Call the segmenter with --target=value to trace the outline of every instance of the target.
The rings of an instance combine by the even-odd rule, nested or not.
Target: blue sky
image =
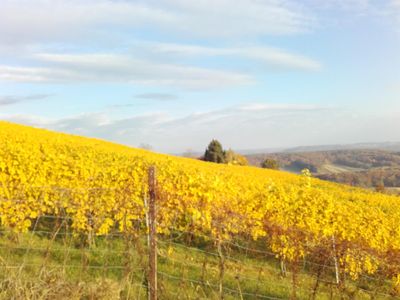
[[[96,137],[134,146],[150,143],[156,151],[177,153],[189,150],[202,151],[212,138],[218,138],[226,148],[243,149],[275,148],[308,145],[368,142],[400,141],[400,10],[400,0],[307,0],[301,1],[281,0],[156,0],[139,1],[109,0],[24,0],[18,1],[0,0],[0,119],[82,135]]]

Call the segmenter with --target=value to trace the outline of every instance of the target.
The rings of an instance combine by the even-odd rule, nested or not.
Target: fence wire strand
[[[0,268],[4,270],[16,270],[21,274],[28,269],[77,269],[81,271],[92,270],[102,271],[115,270],[121,278],[129,277],[140,282],[130,282],[132,286],[143,288],[147,292],[149,288],[146,277],[147,234],[145,230],[139,233],[139,238],[128,233],[115,230],[106,234],[99,235],[85,232],[74,232],[69,225],[74,220],[74,216],[68,215],[59,216],[48,214],[43,214],[36,217],[30,231],[25,234],[26,241],[18,241],[21,235],[9,228],[0,228]],[[218,295],[219,286],[217,276],[221,254],[215,249],[215,244],[222,242],[226,249],[223,258],[226,270],[226,277],[230,279],[229,285],[224,283],[222,291],[232,295],[254,299],[269,299],[273,300],[284,299],[266,294],[266,290],[260,291],[266,282],[265,270],[270,276],[274,276],[282,282],[291,280],[281,275],[282,270],[278,267],[277,253],[263,249],[253,247],[248,241],[244,246],[243,241],[227,240],[222,241],[214,236],[200,233],[196,230],[184,230],[171,227],[169,234],[159,234],[158,243],[161,247],[158,252],[159,257],[165,260],[157,272],[161,277],[179,283],[177,287],[170,288],[171,284],[163,281],[159,284],[167,287],[162,292],[174,295],[179,295],[179,285],[188,282],[192,284],[203,286],[210,292]],[[335,267],[329,259],[322,263],[306,258],[299,262],[303,265],[294,266],[302,271],[287,271],[287,274],[294,274],[301,276],[307,276],[313,280],[320,275],[307,266],[321,268],[325,278],[318,278],[319,283],[339,289],[331,273],[335,271]],[[31,189],[49,189],[65,193],[93,191],[98,192],[113,192],[124,191],[119,188],[79,188],[75,189],[50,186],[32,186]],[[297,292],[315,293],[314,281],[311,281],[310,286],[298,286],[287,283],[274,282],[274,287],[284,288],[289,295],[293,288],[298,288]],[[184,242],[185,235],[192,235],[212,242],[207,245],[217,251],[206,250],[198,246],[194,247],[189,243]],[[393,299],[400,299],[393,295],[376,290],[369,290],[355,282],[351,282],[357,290],[372,295],[377,295]],[[392,284],[391,280],[370,275],[361,274],[359,278],[385,284],[388,286]],[[166,254],[169,248],[185,250],[185,259]],[[204,273],[209,276],[201,280],[192,276],[188,277],[189,267],[197,270],[199,274]],[[240,286],[241,280],[246,282],[256,284],[256,292],[252,292]],[[48,220],[60,223],[51,230],[46,230],[42,223]],[[179,276],[171,273],[171,266],[180,265]],[[187,260],[188,257],[197,257],[200,253],[205,261],[193,260]],[[18,256],[21,263],[10,262],[6,260]],[[22,202],[22,199],[0,199],[0,201]],[[45,247],[37,245],[38,240],[47,242]],[[17,235],[17,242],[5,237]],[[147,218],[137,221],[144,224],[145,229]],[[92,238],[99,246],[88,243]],[[306,230],[300,229],[294,230],[308,234]],[[237,289],[232,288],[234,281],[238,284]],[[290,227],[281,229],[290,232]],[[115,249],[117,245],[126,249]],[[214,277],[209,275],[210,271],[215,273]],[[31,261],[33,256],[38,262]],[[33,252],[42,252],[41,256]],[[1,250],[8,254],[4,256]],[[325,290],[319,293],[329,293]]]

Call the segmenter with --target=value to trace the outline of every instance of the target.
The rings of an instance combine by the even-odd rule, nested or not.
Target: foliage
[[[279,170],[279,163],[277,161],[273,159],[268,158],[263,161],[261,167],[262,165],[262,168],[277,170]]]
[[[385,186],[383,182],[379,183],[375,188],[376,192],[379,192],[384,193],[385,191]]]
[[[356,186],[367,187],[375,187],[379,186],[390,187],[400,187],[400,167],[392,167],[388,168],[376,168],[368,170],[362,171],[349,172],[345,172],[330,174],[324,174],[317,177],[322,179]]]
[[[217,140],[213,139],[208,146],[205,152],[204,156],[204,160],[206,161],[218,163],[225,163],[225,153],[220,142]]]
[[[234,152],[232,149],[229,149],[225,154],[225,163],[232,165],[237,165],[244,166],[248,165],[248,161],[247,160],[244,156]]]
[[[297,173],[300,173],[302,169],[307,168],[317,177],[321,179],[356,186],[374,188],[383,182],[386,187],[400,187],[400,153],[381,150],[356,149],[358,150],[340,150],[307,152],[289,152],[247,155],[250,165],[260,166],[267,157],[277,161],[282,169]]]
[[[353,150],[342,150],[320,151],[294,152],[271,153],[265,154],[258,154],[248,155],[248,159],[255,165],[260,165],[265,158],[268,157],[278,161],[283,168],[294,169],[296,165],[301,163],[304,166],[308,166],[310,170],[315,168],[315,172],[323,171],[326,164],[339,165],[344,167],[362,170],[377,168],[398,167],[400,164],[400,153],[381,150],[367,149],[357,149]]]
[[[18,266],[18,268],[9,267],[6,272],[0,272],[0,299],[97,299],[111,300],[124,299],[148,299],[143,275],[148,263],[137,248],[146,248],[147,241],[144,237],[139,240],[139,247],[130,247],[128,254],[125,238],[96,237],[95,248],[82,248],[77,237],[66,235],[64,230],[56,238],[52,239],[52,234],[43,236],[43,232],[18,234],[18,242],[6,236],[1,236],[0,265],[4,270],[8,266]],[[159,299],[220,299],[215,284],[219,280],[217,272],[219,261],[212,251],[212,241],[206,242],[201,238],[191,241],[191,247],[184,243],[185,237],[170,243],[171,235],[164,239],[160,236],[158,247],[159,258],[158,263],[159,273]],[[244,299],[266,299],[270,298],[289,299],[291,294],[291,276],[282,278],[275,259],[271,256],[259,255],[249,255],[248,250],[236,248],[231,249],[225,263],[224,288],[234,292],[224,294],[224,299],[240,299],[241,292],[245,295]],[[347,293],[339,288],[321,284],[316,299],[334,299],[345,298],[359,287],[387,294],[391,291],[390,283],[372,282],[366,286],[364,282],[347,282]],[[310,295],[315,287],[315,268],[307,264],[299,276],[301,283],[297,290],[298,299],[310,299]],[[321,279],[332,283],[333,275],[328,268]],[[357,300],[370,300],[368,293],[358,294]],[[379,299],[393,299],[393,297],[384,297],[380,295]],[[26,249],[30,249],[29,255],[26,255]],[[176,277],[164,276],[165,273]],[[290,265],[287,273],[291,272]],[[244,245],[249,245],[243,240]]]
[[[386,195],[326,182],[311,178],[307,172],[302,176],[257,168],[204,163],[200,161],[163,155],[92,139],[56,133],[8,123],[0,122],[0,218],[2,227],[19,232],[25,232],[32,228],[34,220],[41,215],[64,215],[72,217],[71,227],[74,231],[102,235],[107,234],[112,228],[126,233],[141,225],[144,231],[146,210],[143,199],[147,197],[147,170],[150,165],[156,166],[159,198],[158,232],[167,234],[171,227],[183,231],[188,229],[195,234],[206,234],[227,241],[238,235],[256,240],[262,237],[265,241],[264,247],[273,251],[279,257],[289,262],[299,262],[306,257],[312,259],[323,254],[330,258],[335,254],[341,270],[353,278],[366,274],[380,273],[391,279],[398,278],[400,271],[400,202],[398,197]],[[333,236],[335,241],[335,253],[331,252]],[[400,285],[398,279],[395,284]]]

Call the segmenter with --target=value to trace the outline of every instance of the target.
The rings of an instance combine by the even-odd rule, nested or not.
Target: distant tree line
[[[270,169],[279,170],[280,166],[279,168],[279,163],[275,160],[271,158],[267,158],[261,163],[261,167],[264,168]]]
[[[248,165],[248,161],[246,157],[237,153],[231,149],[225,151],[222,145],[217,139],[213,139],[209,144],[205,151],[204,156],[201,158],[205,161],[224,164],[237,165],[245,166]],[[261,166],[264,168],[279,170],[279,164],[276,160],[267,158],[263,162]]]
[[[320,179],[327,180],[350,185],[354,186],[369,187],[375,187],[378,189],[382,189],[382,187],[400,187],[400,168],[377,168],[368,170],[355,172],[345,172],[333,174],[329,174],[317,175]]]
[[[263,162],[267,159],[272,159],[277,161],[281,168],[298,172],[305,168],[309,169],[313,173],[317,174],[325,165],[330,164],[343,166],[358,169],[360,171],[375,168],[391,168],[400,166],[400,153],[378,150],[361,149],[359,150],[335,150],[329,151],[307,152],[283,153],[257,154],[247,155],[250,164],[258,166],[262,166]]]

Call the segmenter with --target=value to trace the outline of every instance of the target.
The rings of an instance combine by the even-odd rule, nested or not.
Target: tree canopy
[[[268,158],[264,160],[261,166],[262,166],[262,168],[272,169],[277,170],[279,170],[279,164],[276,160],[269,158]]]
[[[225,163],[225,152],[221,144],[218,140],[214,139],[209,143],[204,155],[204,160],[207,161],[218,163]]]
[[[235,165],[239,165],[244,166],[248,165],[248,161],[247,158],[237,153],[236,153],[231,149],[229,149],[225,154],[225,162],[228,164]]]

